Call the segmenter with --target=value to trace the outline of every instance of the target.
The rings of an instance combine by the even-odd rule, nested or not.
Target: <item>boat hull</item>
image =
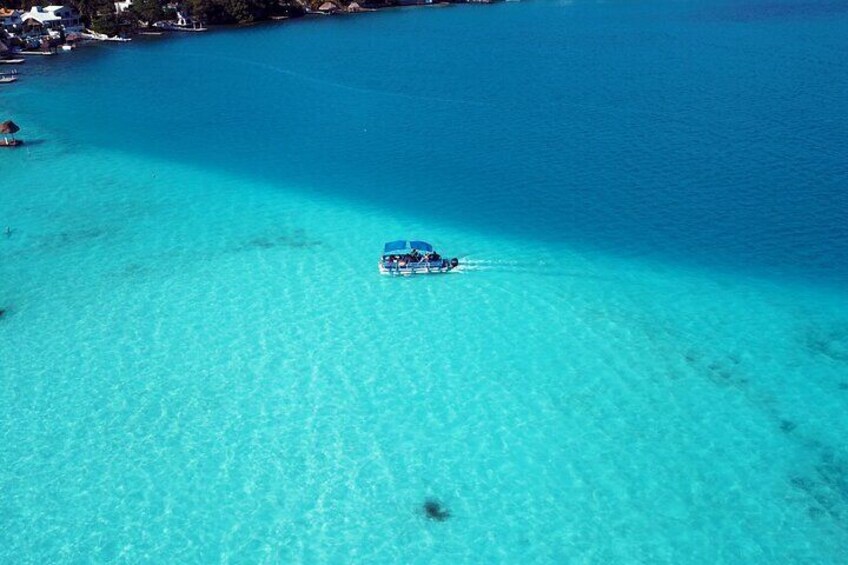
[[[378,269],[382,275],[395,276],[405,276],[429,274],[441,274],[453,271],[458,265],[453,264],[447,260],[435,262],[425,262],[403,265],[402,266],[396,263],[390,264],[383,262],[378,262]]]

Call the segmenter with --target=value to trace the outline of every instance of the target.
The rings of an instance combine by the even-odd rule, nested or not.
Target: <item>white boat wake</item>
[[[464,257],[460,257],[457,271],[462,272],[472,272],[489,271],[540,274],[550,273],[549,263],[544,260],[525,260],[493,259]]]

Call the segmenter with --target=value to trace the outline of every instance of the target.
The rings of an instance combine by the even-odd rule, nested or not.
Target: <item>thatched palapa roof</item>
[[[323,12],[327,12],[336,11],[340,8],[336,5],[331,2],[327,1],[322,4],[321,5],[318,9],[318,11]]]
[[[17,133],[21,129],[14,122],[10,120],[6,120],[0,124],[0,134],[12,134]]]

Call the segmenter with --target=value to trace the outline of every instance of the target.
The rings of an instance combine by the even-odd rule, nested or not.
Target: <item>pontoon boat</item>
[[[390,275],[402,275],[425,274],[446,273],[456,268],[460,264],[457,258],[443,259],[433,248],[431,244],[423,241],[415,241],[399,240],[386,243],[384,247],[384,252],[378,265],[381,274]]]

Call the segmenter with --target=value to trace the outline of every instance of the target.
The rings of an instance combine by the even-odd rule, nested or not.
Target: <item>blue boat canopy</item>
[[[388,253],[392,251],[402,250],[406,249],[407,242],[404,240],[399,240],[397,241],[387,242],[384,247],[384,253]]]
[[[384,253],[389,253],[393,251],[399,251],[409,249],[415,249],[421,251],[432,252],[433,248],[431,244],[423,241],[416,241],[396,240],[398,241],[387,242],[384,246]]]
[[[431,244],[423,241],[410,241],[409,244],[412,249],[423,251],[432,252],[433,248]]]

